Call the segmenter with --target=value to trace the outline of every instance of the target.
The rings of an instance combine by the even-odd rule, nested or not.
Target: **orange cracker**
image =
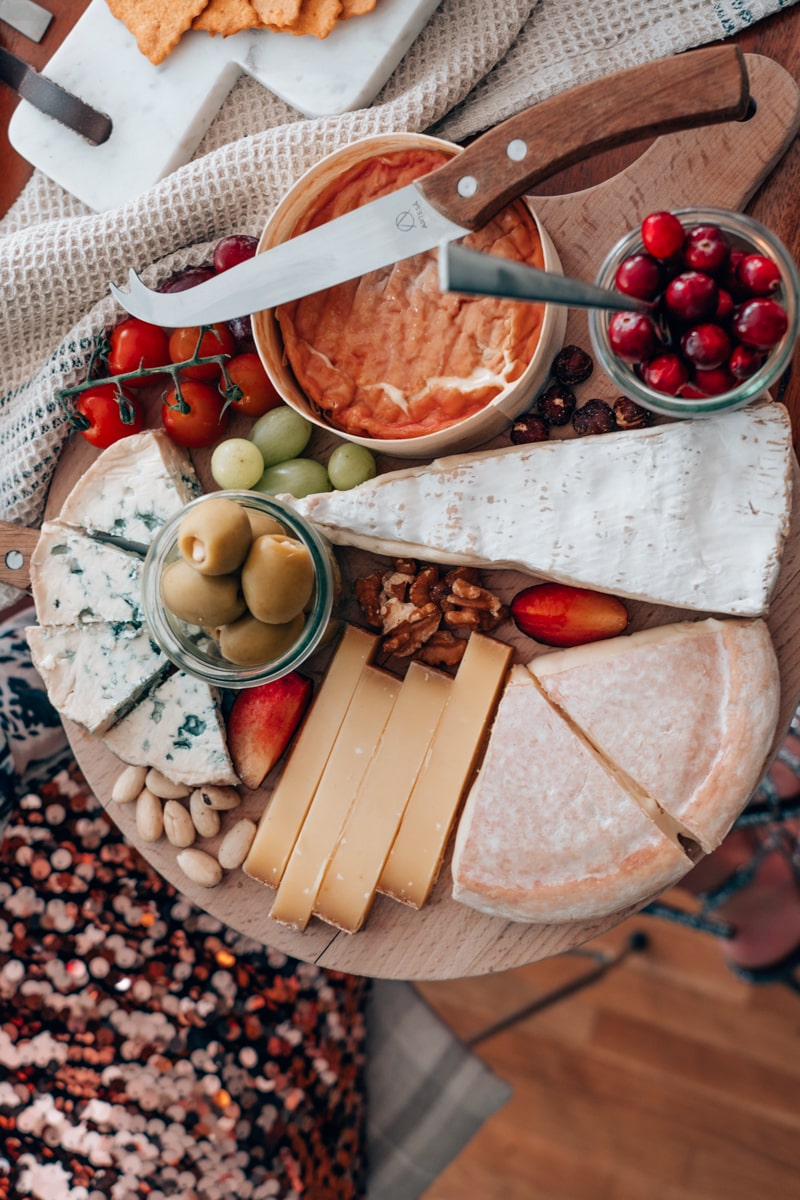
[[[297,19],[301,9],[302,0],[251,0],[252,6],[261,23],[270,27],[281,29],[292,24]]]
[[[245,30],[259,26],[259,18],[249,0],[210,0],[206,7],[192,22],[192,29],[205,31],[212,35],[221,34],[224,38]]]
[[[169,5],[156,0],[108,0],[109,9],[115,17],[121,20],[135,37],[140,51],[155,65],[161,63],[174,48],[185,31],[190,28],[193,20],[206,6],[209,0],[170,0]]]
[[[343,20],[354,16],[363,15],[373,10],[376,5],[376,0],[342,0],[342,10],[339,18]]]
[[[283,27],[283,32],[289,32],[296,36],[309,35],[322,39],[328,36],[335,26],[342,11],[342,0],[303,0],[298,17],[289,25]]]

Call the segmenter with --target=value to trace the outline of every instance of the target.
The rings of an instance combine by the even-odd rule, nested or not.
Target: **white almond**
[[[193,820],[188,810],[182,805],[178,799],[168,799],[164,805],[163,813],[164,825],[164,831],[168,840],[172,845],[183,848],[191,846],[195,840],[196,832]]]
[[[248,818],[241,818],[226,832],[219,846],[217,855],[220,865],[226,869],[235,869],[241,866],[247,856],[256,833],[256,823]]]
[[[136,824],[139,835],[144,842],[156,842],[161,838],[164,828],[162,800],[145,787],[141,792],[136,802]]]
[[[162,772],[155,768],[149,768],[145,782],[147,787],[156,795],[165,800],[182,798],[190,795],[191,787],[182,783],[177,783],[167,778]]]
[[[145,784],[145,779],[147,772],[147,768],[142,766],[126,766],[115,781],[111,794],[111,801],[123,804],[130,803],[137,799]]]
[[[233,809],[239,806],[241,802],[241,798],[237,790],[230,786],[206,785],[195,790],[201,794],[204,804],[209,808],[220,811],[225,811]]]
[[[221,882],[223,875],[223,871],[218,861],[211,855],[199,849],[191,848],[181,850],[177,857],[178,866],[188,878],[202,887],[213,888]]]
[[[219,811],[209,806],[204,799],[203,791],[198,789],[191,793],[189,805],[190,814],[196,830],[200,837],[207,838],[216,836],[220,828],[220,818]]]

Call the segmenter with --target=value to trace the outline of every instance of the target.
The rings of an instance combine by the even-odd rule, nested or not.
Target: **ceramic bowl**
[[[256,347],[270,377],[283,399],[315,425],[368,448],[375,453],[404,458],[421,458],[473,448],[504,431],[520,413],[527,410],[548,379],[551,363],[563,342],[566,327],[567,309],[546,304],[540,338],[531,362],[520,377],[508,385],[481,410],[439,431],[409,438],[380,438],[357,436],[335,428],[305,395],[286,360],[280,329],[272,309],[253,314],[253,328]],[[423,135],[398,133],[364,139],[331,154],[306,172],[281,201],[264,229],[257,252],[262,252],[288,239],[299,221],[319,194],[352,166],[384,153],[412,148],[434,149],[452,155],[459,153],[459,148],[451,143]],[[551,271],[560,272],[561,266],[555,247],[536,216],[532,213],[542,242],[545,267]]]

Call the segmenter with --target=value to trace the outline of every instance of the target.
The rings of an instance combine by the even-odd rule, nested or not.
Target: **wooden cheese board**
[[[485,916],[452,901],[447,859],[428,905],[418,912],[379,895],[365,927],[355,935],[342,933],[315,918],[302,934],[269,919],[272,891],[237,871],[228,873],[219,888],[209,891],[190,883],[177,867],[174,847],[165,841],[144,845],[136,834],[131,806],[110,805],[108,797],[121,765],[106,748],[77,725],[66,727],[75,755],[93,789],[130,840],[159,872],[200,906],[243,933],[295,957],[331,968],[377,977],[426,979],[461,977],[508,969],[565,951],[584,942],[630,915],[631,909],[599,922],[548,926],[519,924]],[[558,250],[566,274],[590,280],[608,247],[649,210],[698,204],[741,210],[784,152],[800,126],[800,90],[791,77],[769,59],[746,56],[756,111],[749,121],[687,131],[660,138],[625,171],[602,184],[574,195],[532,199],[537,211]],[[779,738],[783,735],[800,697],[800,653],[796,598],[800,565],[800,483],[796,481],[792,526],[768,619],[780,666],[782,690]],[[62,454],[48,500],[47,516],[56,516],[68,492],[97,454],[81,438],[72,438]],[[631,631],[704,615],[631,601]],[[498,571],[485,573],[487,584],[505,600],[532,580],[512,572]],[[387,564],[359,551],[341,553],[346,579]],[[517,633],[509,622],[496,635],[513,643],[516,661],[525,662],[541,649]],[[614,398],[613,386],[596,372],[578,391],[579,403],[590,396]],[[571,311],[565,340],[590,348],[585,315]],[[268,797],[269,786],[244,794],[244,814],[258,818]],[[331,444],[324,433],[316,433],[308,452],[324,457]],[[206,461],[198,454],[197,468],[204,485],[211,486]],[[314,666],[318,678],[327,661],[322,654]],[[386,459],[378,464],[382,471],[402,464]]]

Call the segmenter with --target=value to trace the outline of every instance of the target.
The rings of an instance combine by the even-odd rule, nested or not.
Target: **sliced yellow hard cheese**
[[[257,833],[243,868],[247,875],[271,886],[277,887],[351,701],[363,668],[371,661],[378,644],[378,638],[352,625],[347,625],[322,683],[305,719],[280,779],[260,821]]]
[[[380,879],[378,890],[416,908],[424,905],[435,883],[462,796],[470,781],[507,672],[512,652],[510,647],[484,635],[472,633],[423,768],[412,790],[401,825]]]
[[[372,904],[380,876],[403,816],[408,798],[423,765],[453,684],[452,677],[413,661],[409,667],[385,730],[379,750],[363,779],[318,893],[314,911],[326,921],[348,932],[354,932],[362,926]]]
[[[301,930],[305,928],[311,916],[319,887],[363,778],[380,745],[382,736],[400,687],[398,679],[372,666],[365,666],[287,863],[270,914],[272,919]]]

